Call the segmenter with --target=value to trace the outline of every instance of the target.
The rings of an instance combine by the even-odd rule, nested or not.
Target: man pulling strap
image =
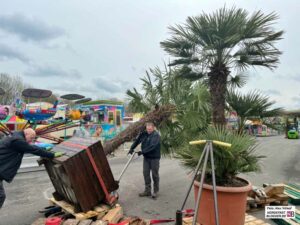
[[[132,145],[130,149],[129,154],[133,154],[135,148],[141,143],[141,152],[137,153],[144,156],[143,167],[143,172],[145,184],[145,191],[138,196],[142,197],[151,196],[151,179],[150,172],[152,173],[152,177],[154,189],[152,194],[152,198],[156,199],[159,191],[159,170],[161,154],[160,149],[160,135],[155,129],[154,123],[148,122],[146,125],[146,131],[144,131],[140,134]]]

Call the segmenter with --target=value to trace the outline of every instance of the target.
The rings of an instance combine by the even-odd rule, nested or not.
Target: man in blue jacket
[[[143,172],[145,184],[145,191],[138,196],[142,197],[151,196],[151,179],[150,172],[152,173],[153,187],[154,185],[152,196],[152,198],[156,198],[159,191],[159,170],[161,154],[160,151],[160,135],[155,129],[154,123],[148,122],[146,125],[146,131],[144,131],[140,134],[132,145],[130,149],[129,154],[133,153],[135,148],[141,143],[141,152],[137,153],[140,155],[142,154],[144,156],[143,167]]]
[[[23,131],[13,133],[13,135],[6,137],[0,141],[0,209],[4,202],[6,197],[5,192],[3,185],[3,180],[9,183],[12,181],[21,165],[22,159],[25,153],[28,153],[47,158],[51,159],[55,157],[59,157],[63,155],[60,151],[55,153],[47,151],[43,148],[33,145],[29,145],[36,139],[36,134],[34,130],[30,128],[28,128]]]

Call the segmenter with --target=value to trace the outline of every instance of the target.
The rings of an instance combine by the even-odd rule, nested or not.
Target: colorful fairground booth
[[[100,101],[93,101],[85,103],[82,105],[80,107],[82,111],[88,113],[91,117],[91,121],[93,125],[101,124],[102,129],[102,133],[101,136],[105,139],[109,139],[113,138],[116,134],[123,130],[123,120],[125,116],[125,111],[124,106],[122,102],[102,100],[98,100]]]

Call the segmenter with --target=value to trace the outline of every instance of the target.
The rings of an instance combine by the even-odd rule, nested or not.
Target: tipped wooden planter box
[[[45,165],[46,169],[55,189],[53,195],[56,200],[64,200],[74,205],[76,212],[82,211],[84,212],[90,210],[100,203],[105,201],[105,195],[95,171],[95,166],[104,181],[106,189],[110,193],[118,189],[118,185],[115,181],[102,146],[100,141],[92,138],[88,139],[84,138],[74,137],[57,145],[53,150],[54,151],[65,152],[64,156],[51,160],[44,160],[43,162]],[[95,162],[94,168],[88,155],[87,148]]]

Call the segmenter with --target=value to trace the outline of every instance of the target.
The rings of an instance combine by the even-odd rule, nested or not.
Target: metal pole
[[[209,149],[211,154],[210,155],[212,173],[213,189],[214,201],[215,217],[215,224],[218,225],[219,225],[219,219],[218,206],[217,195],[216,186],[215,171],[214,158],[213,153],[213,149],[212,142],[210,142],[209,145]]]
[[[67,131],[66,127],[67,123],[67,119],[65,116],[64,127],[65,125],[64,134],[64,140],[68,139],[67,138]]]
[[[182,225],[183,214],[181,210],[177,210],[176,215],[176,223],[174,224],[178,225]]]
[[[119,174],[119,178],[117,180],[119,183],[121,179],[126,170],[133,159],[134,155],[135,157],[136,152],[134,152],[131,156],[130,158],[123,169],[120,175]]]
[[[195,209],[193,221],[192,225],[196,225],[198,213],[200,201],[201,199],[202,192],[204,181],[206,169],[208,158],[209,153],[208,144],[210,142],[207,142],[206,146],[205,144],[204,152],[206,153],[204,163],[201,174],[201,178],[199,188],[197,199],[195,206]]]
[[[199,159],[198,163],[194,172],[194,174],[191,182],[188,188],[187,193],[185,197],[184,201],[182,205],[181,210],[183,210],[187,201],[188,198],[193,185],[195,179],[196,179],[198,172],[200,168],[201,163],[203,159],[205,151],[203,149],[203,151]]]

